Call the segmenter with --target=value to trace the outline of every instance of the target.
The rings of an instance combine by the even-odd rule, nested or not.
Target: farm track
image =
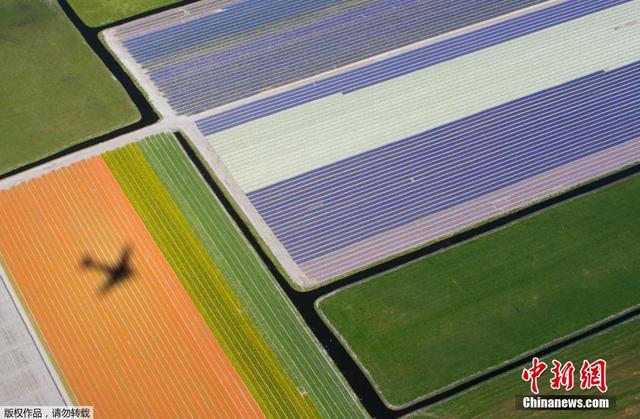
[[[496,370],[488,372],[471,380],[467,380],[452,388],[400,409],[391,409],[384,404],[369,381],[348,352],[319,316],[313,305],[318,298],[337,289],[363,280],[369,277],[484,234],[555,205],[610,184],[618,180],[640,173],[640,164],[601,178],[579,187],[499,218],[417,250],[398,256],[372,267],[311,291],[301,292],[292,288],[266,254],[246,224],[209,173],[187,141],[178,134],[181,145],[224,207],[238,225],[243,234],[277,280],[278,284],[343,374],[368,412],[375,417],[399,417],[457,394],[471,387],[482,383],[495,376],[525,364],[529,356],[515,361]],[[193,3],[198,0],[187,0],[176,3],[97,28],[90,28],[81,21],[65,0],[58,0],[63,10],[82,35],[85,40],[124,87],[142,115],[141,120],[135,123],[68,148],[48,157],[0,175],[0,180],[18,175],[74,153],[153,125],[159,120],[158,115],[131,78],[104,46],[97,36],[102,30],[163,11]],[[534,355],[545,354],[565,347],[639,315],[639,309],[612,319],[596,327],[559,342]]]

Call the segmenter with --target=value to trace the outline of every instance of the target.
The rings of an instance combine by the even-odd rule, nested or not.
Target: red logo
[[[599,359],[591,363],[585,359],[580,370],[580,388],[584,390],[588,390],[595,387],[602,393],[607,393],[606,374],[606,361],[602,359]]]
[[[575,368],[572,362],[569,361],[563,365],[561,362],[554,359],[552,362],[553,366],[551,369],[553,376],[550,381],[551,389],[558,390],[562,387],[564,387],[566,391],[570,391],[574,386],[574,374]]]
[[[529,369],[524,369],[522,373],[522,379],[525,381],[529,381],[530,383],[531,392],[534,394],[538,394],[539,393],[537,380],[547,368],[547,364],[543,362],[539,361],[538,357],[534,357],[532,361],[532,367]]]
[[[602,393],[607,393],[606,374],[606,361],[602,359],[591,362],[584,360],[580,371],[580,389],[587,390],[594,388],[598,389]],[[569,361],[564,363],[554,359],[550,371],[552,376],[549,382],[552,390],[559,390],[563,388],[566,392],[574,389],[574,378],[575,368],[573,362]],[[522,379],[530,384],[530,391],[534,394],[539,394],[538,380],[548,368],[547,364],[536,357],[534,357],[530,368],[524,368],[522,372]]]

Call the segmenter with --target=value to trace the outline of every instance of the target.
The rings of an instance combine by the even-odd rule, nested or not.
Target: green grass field
[[[189,160],[172,135],[154,137],[108,154],[105,158],[172,266],[179,276],[228,355],[263,407],[271,416],[294,415],[298,417],[313,415],[316,411],[325,417],[356,417],[364,415],[353,395],[299,318],[281,290]],[[252,351],[257,358],[251,360]]]
[[[70,4],[86,24],[93,27],[99,26],[120,20],[163,6],[176,2],[178,0],[68,0]]]
[[[0,173],[37,160],[69,146],[139,120],[139,114],[123,89],[84,42],[81,36],[62,12],[56,2],[47,3],[42,0],[2,0],[0,4],[0,56],[3,60],[0,69],[0,137]]]
[[[564,349],[544,359],[550,366],[552,358],[562,362],[573,361],[578,371],[584,359],[592,361],[601,357],[607,361],[607,383],[609,388],[606,396],[616,397],[616,409],[584,412],[579,412],[580,418],[621,417],[640,417],[640,349],[637,344],[640,340],[640,320],[636,319],[616,327],[603,334],[595,336]],[[522,380],[520,376],[522,369],[518,369],[512,372],[493,379],[456,397],[417,412],[410,417],[451,418],[522,417],[535,417],[574,418],[577,413],[573,411],[556,412],[515,410],[515,396],[529,394],[529,385]],[[579,389],[578,372],[575,373],[575,388],[569,392],[550,390],[548,380],[551,376],[548,370],[539,382],[541,394],[599,394],[597,390],[585,391]]]
[[[640,224],[636,221],[640,210],[640,176],[636,176],[579,198],[442,253],[414,262],[321,300],[319,309],[344,339],[368,371],[386,400],[395,405],[403,404],[507,361],[640,303],[640,282],[637,277],[640,266]]]

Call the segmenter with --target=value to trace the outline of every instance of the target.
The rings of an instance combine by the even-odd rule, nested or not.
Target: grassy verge
[[[96,27],[124,19],[160,7],[177,2],[179,0],[68,0],[70,4],[85,23],[89,26]]]
[[[0,4],[0,56],[2,60],[0,67],[0,99],[0,151],[0,173],[37,160],[72,145],[129,124],[139,119],[140,115],[122,87],[111,75],[87,45],[56,3],[37,0],[3,0]]]
[[[638,417],[640,413],[640,349],[637,344],[640,340],[640,319],[636,319],[560,351],[544,359],[550,366],[552,358],[563,362],[572,361],[578,370],[584,359],[592,361],[601,357],[607,361],[607,380],[608,388],[607,397],[616,397],[616,409],[581,412],[579,416],[587,418],[598,417]],[[418,411],[412,417],[448,418],[491,417],[510,417],[517,413],[518,417],[544,417],[571,418],[577,416],[575,411],[552,412],[546,411],[515,411],[515,395],[529,394],[529,385],[520,378],[521,368],[508,374],[495,378],[452,399]],[[579,389],[578,371],[575,375],[576,387],[571,392],[557,391],[550,391],[548,381],[551,373],[545,373],[545,380],[539,382],[542,394],[598,394],[597,391],[584,391]]]
[[[162,135],[143,141],[139,147],[187,219],[201,242],[246,311],[288,374],[292,378],[300,392],[309,396],[318,408],[323,417],[355,417],[364,416],[354,397],[329,359],[323,352],[319,344],[311,335],[289,301],[220,203],[210,190],[172,135]]]
[[[401,405],[507,361],[640,303],[640,282],[636,280],[640,267],[637,215],[640,211],[640,176],[635,176],[604,189],[549,209],[543,213],[447,251],[398,268],[374,279],[339,292],[321,301],[318,308],[344,339],[366,369],[385,399],[392,404]]]

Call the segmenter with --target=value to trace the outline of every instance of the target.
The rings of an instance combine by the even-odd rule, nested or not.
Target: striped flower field
[[[120,417],[143,404],[159,411],[146,413],[172,417],[186,409],[194,414],[215,412],[222,417],[357,417],[365,414],[333,365],[307,330],[271,276],[171,135],[160,135],[72,165],[0,193],[0,257],[42,337],[70,395],[80,404],[94,405],[98,416]],[[82,268],[81,262],[87,254],[101,261],[117,260],[123,246],[131,246],[133,278],[103,295],[99,292],[104,273]],[[52,298],[42,298],[42,288]]]
[[[224,190],[294,288],[305,290],[320,287],[458,234],[632,165],[640,159],[637,80],[640,75],[640,37],[634,28],[640,14],[640,0],[488,1],[296,0],[288,3],[202,0],[105,30],[105,41],[147,92],[155,106],[166,116],[179,117],[216,177],[223,180]]]
[[[276,285],[274,279],[202,179],[172,136],[164,135],[139,143],[139,147],[177,204],[188,219],[191,226],[252,320],[299,389],[310,396],[324,417],[357,416],[363,414],[353,401],[352,396],[345,383],[336,373],[326,355],[320,350],[317,342],[308,329],[302,324],[299,316],[286,296]]]
[[[210,150],[212,169],[229,184],[228,189],[294,284],[303,290],[316,287],[441,240],[636,163],[640,157],[638,121],[638,78],[640,74],[639,32],[628,28],[640,15],[639,0],[546,2],[459,33],[431,38],[421,46],[343,68],[320,79],[304,81],[247,102],[213,110],[210,114],[196,117],[196,125]],[[487,11],[493,2],[482,2]],[[224,81],[209,77],[208,83]]]
[[[178,416],[180,411],[189,409],[197,415],[216,410],[223,416],[260,415],[260,410],[217,341],[206,325],[143,223],[135,212],[102,159],[93,158],[0,193],[0,250],[5,266],[31,315],[60,374],[66,382],[68,392],[80,405],[95,405],[96,414],[105,417],[123,417],[127,415]],[[133,280],[105,297],[98,294],[104,278],[102,273],[81,270],[79,261],[86,255],[105,261],[115,260],[125,242],[133,248],[131,265],[137,273]]]
[[[383,53],[542,3],[542,0],[486,0],[482,2],[470,2],[466,0],[356,0],[291,0],[285,3],[273,0],[251,1],[204,0],[183,7],[180,14],[170,10],[117,27],[115,34],[118,42],[163,95],[177,114],[192,115],[341,67]]]

